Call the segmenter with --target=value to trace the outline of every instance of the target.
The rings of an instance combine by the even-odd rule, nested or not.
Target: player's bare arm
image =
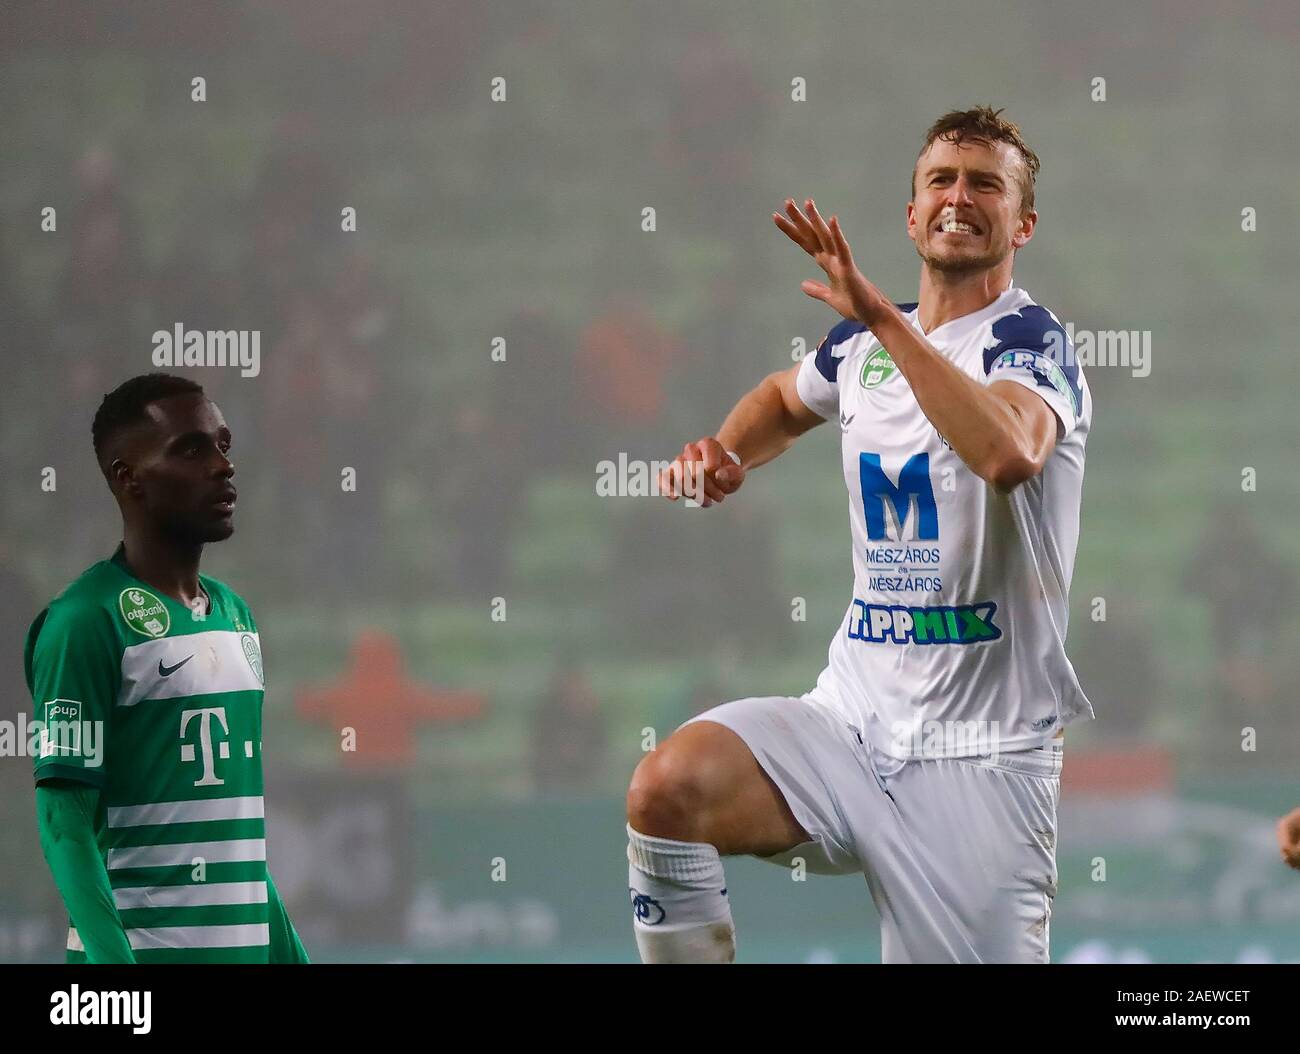
[[[1055,414],[1041,398],[1020,385],[1005,380],[985,387],[951,364],[908,323],[896,306],[860,272],[836,216],[825,222],[811,199],[806,200],[804,211],[787,198],[786,215],[772,214],[777,227],[812,257],[827,276],[828,283],[805,280],[801,290],[842,314],[867,326],[887,350],[910,385],[922,411],[971,470],[1003,494],[1038,474],[1055,447],[1057,427]]]
[[[797,393],[796,382],[799,366],[769,374],[735,405],[716,435],[685,444],[681,453],[660,476],[660,493],[674,501],[684,494],[696,499],[705,507],[722,500],[741,486],[748,470],[763,465],[783,453],[798,437],[824,420],[805,405]],[[735,453],[740,460],[737,464],[728,453]]]

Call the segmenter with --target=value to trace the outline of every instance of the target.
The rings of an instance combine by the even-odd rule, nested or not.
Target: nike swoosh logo
[[[846,416],[842,414],[841,415],[840,421],[842,429],[846,429],[852,422],[855,418],[857,414]]]
[[[160,676],[167,677],[174,673],[182,667],[193,658],[193,653],[180,662],[170,667],[166,667],[161,659],[158,666],[158,672]]]

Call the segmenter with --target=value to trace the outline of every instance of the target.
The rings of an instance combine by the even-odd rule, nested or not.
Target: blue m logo
[[[860,478],[868,538],[877,541],[888,539],[887,527],[886,502],[892,505],[899,534],[894,540],[902,540],[904,526],[915,499],[918,516],[916,540],[937,540],[939,536],[937,510],[932,487],[928,452],[914,454],[902,468],[896,485],[887,477],[881,467],[880,454],[863,451],[860,455]]]

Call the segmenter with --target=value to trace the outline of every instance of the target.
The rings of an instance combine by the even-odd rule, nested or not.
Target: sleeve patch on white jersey
[[[1077,417],[1081,412],[1081,404],[1075,386],[1071,384],[1061,366],[1046,355],[1026,349],[1013,349],[1002,352],[993,362],[988,371],[990,376],[999,370],[1016,369],[1027,371],[1038,385],[1056,390],[1067,402]]]

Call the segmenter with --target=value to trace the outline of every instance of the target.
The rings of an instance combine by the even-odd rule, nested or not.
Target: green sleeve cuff
[[[44,764],[37,764],[33,773],[38,786],[44,781],[54,779],[71,781],[101,790],[105,785],[107,773],[101,768],[91,768],[54,762],[49,762]]]

